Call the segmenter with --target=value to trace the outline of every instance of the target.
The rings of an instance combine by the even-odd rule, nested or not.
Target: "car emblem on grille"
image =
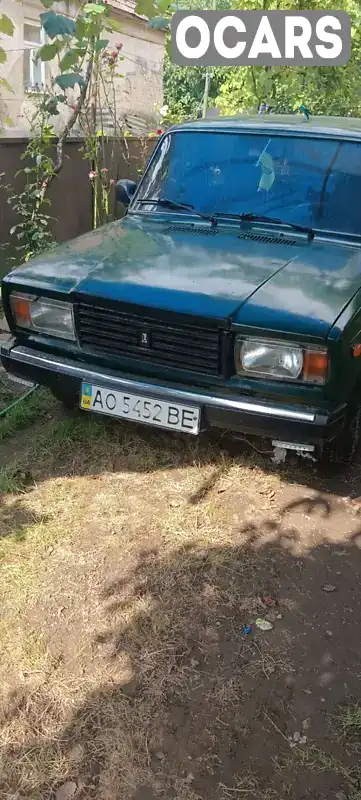
[[[150,348],[151,346],[151,335],[149,330],[142,330],[140,333],[139,343],[142,348]]]

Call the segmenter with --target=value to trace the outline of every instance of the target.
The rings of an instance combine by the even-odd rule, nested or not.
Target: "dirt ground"
[[[0,601],[2,611],[0,629],[0,797],[6,800],[155,800],[160,797],[177,800],[307,800],[361,800],[361,689],[360,633],[361,461],[342,474],[322,471],[310,462],[290,462],[281,468],[247,444],[214,434],[193,440],[81,413],[66,414],[42,391],[14,421],[0,421]],[[270,623],[266,631],[254,624],[260,618]]]

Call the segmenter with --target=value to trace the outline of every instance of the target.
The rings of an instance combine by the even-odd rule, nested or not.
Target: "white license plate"
[[[83,409],[140,422],[164,428],[181,431],[192,434],[198,434],[200,425],[200,409],[196,407],[170,403],[152,398],[111,390],[95,385],[87,383],[82,383],[81,392],[80,407]]]

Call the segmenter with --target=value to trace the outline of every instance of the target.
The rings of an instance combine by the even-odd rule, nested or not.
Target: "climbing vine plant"
[[[25,164],[21,171],[25,178],[25,187],[21,194],[9,191],[8,201],[21,219],[10,231],[25,259],[51,246],[49,227],[51,217],[47,212],[50,201],[48,195],[50,186],[63,167],[64,161],[64,145],[77,122],[84,134],[84,157],[89,159],[89,177],[93,186],[95,214],[93,222],[95,227],[104,222],[109,214],[109,196],[113,181],[106,166],[101,166],[101,152],[103,132],[98,112],[106,98],[107,106],[111,106],[115,127],[116,119],[114,80],[118,77],[118,64],[122,58],[120,41],[114,49],[110,47],[109,35],[120,30],[119,23],[110,16],[110,9],[105,2],[82,2],[76,19],[72,19],[53,10],[53,0],[41,0],[45,10],[40,15],[40,22],[48,40],[38,51],[36,59],[52,65],[52,76],[45,90],[34,98],[35,108],[31,122],[32,134],[23,157]],[[62,120],[56,138],[53,126],[55,116]]]
[[[3,98],[2,93],[4,88],[8,94],[13,91],[11,86],[4,76],[0,76],[0,133],[3,133],[4,127],[12,124],[12,121],[8,114],[7,105]],[[0,16],[0,34],[3,35],[12,37],[14,32],[14,24],[10,18],[6,14],[2,13]],[[7,60],[6,50],[0,45],[0,66],[5,64]]]

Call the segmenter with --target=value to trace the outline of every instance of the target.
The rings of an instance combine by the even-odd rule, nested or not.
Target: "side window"
[[[172,141],[171,135],[167,135],[163,140],[159,147],[156,157],[156,161],[152,167],[146,172],[142,186],[142,197],[146,198],[147,197],[158,198],[160,195],[161,187],[163,195],[164,182],[167,178],[169,166],[169,158]]]
[[[25,91],[34,91],[43,89],[45,86],[45,63],[40,61],[35,61],[36,55],[40,47],[44,44],[45,40],[43,28],[35,23],[25,22],[23,28],[23,42],[24,46],[23,61],[23,75]]]
[[[327,195],[324,200],[321,211],[321,217],[324,222],[328,221],[333,229],[340,230],[349,230],[356,234],[361,234],[361,207],[360,200],[361,178],[361,164],[360,159],[356,157],[356,149],[354,143],[342,142],[339,146],[337,156],[327,176]]]

